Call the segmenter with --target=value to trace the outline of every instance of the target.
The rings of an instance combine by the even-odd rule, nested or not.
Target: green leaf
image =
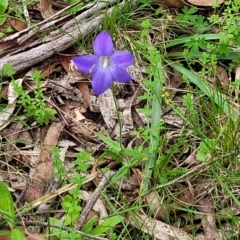
[[[106,220],[91,231],[90,234],[95,235],[99,235],[104,233],[108,231],[108,230],[112,230],[115,226],[116,225],[121,222],[123,221],[123,217],[119,216],[114,216],[112,217],[111,217]]]
[[[86,224],[84,224],[81,230],[81,231],[85,233],[89,233],[91,232],[93,228],[95,223],[97,222],[98,218],[95,216],[93,217],[89,220],[88,220]]]
[[[6,17],[4,15],[0,17],[0,25],[4,25],[2,24],[6,21]]]
[[[10,231],[1,230],[0,232],[0,236],[10,236]]]
[[[7,187],[4,183],[0,181],[0,191],[1,195],[0,200],[0,212],[4,217],[8,223],[11,228],[13,227],[15,218],[14,204],[12,198],[12,197]]]
[[[115,141],[114,141],[109,137],[107,137],[101,134],[95,132],[95,135],[99,137],[104,143],[108,145],[109,148],[117,152],[120,152],[122,149],[119,143]]]
[[[8,4],[8,0],[1,0],[0,3],[0,15],[4,14],[4,13],[7,8]]]
[[[200,143],[200,148],[196,156],[196,158],[200,161],[206,161],[208,160],[208,156],[211,152],[214,147],[215,143],[215,141],[211,139],[206,139]]]
[[[11,239],[14,240],[25,240],[25,237],[23,233],[18,229],[13,229],[10,234]]]
[[[217,59],[226,60],[239,60],[240,56],[239,58],[239,53],[237,52],[233,52],[229,53],[229,55],[221,54],[216,54]],[[184,53],[182,52],[171,52],[167,54],[166,57],[171,58],[185,58]],[[204,53],[204,52],[195,53],[189,52],[189,57],[191,58],[195,58],[199,59],[203,57]],[[223,49],[226,50],[226,48]]]
[[[186,6],[184,6],[182,10],[186,15],[190,15],[195,13],[199,10],[195,7],[190,7],[190,8]]]
[[[62,240],[66,240],[64,239],[68,240],[69,238],[70,233],[61,229],[62,228],[57,228],[51,227],[50,230],[52,233],[60,239]],[[55,218],[49,218],[50,227],[52,225],[54,225],[63,226],[63,223],[57,219]]]
[[[123,160],[122,156],[114,151],[112,151],[108,149],[104,151],[105,155],[106,156],[110,157],[114,160],[120,163],[124,162],[123,161]]]
[[[170,62],[169,60],[169,64],[182,74],[185,76],[200,89],[206,95],[215,102],[218,106],[222,108],[225,113],[233,120],[236,121],[239,117],[239,112],[233,108],[233,107],[227,97],[227,96],[217,91],[212,87],[210,85],[207,81],[198,77],[193,73],[178,63],[176,62]]]
[[[114,183],[121,179],[127,175],[129,175],[130,170],[129,167],[125,166],[122,166],[113,177],[112,176],[111,182]]]
[[[175,46],[180,44],[184,44],[193,40],[194,39],[196,41],[200,39],[204,39],[205,41],[208,40],[219,40],[223,38],[224,37],[219,34],[203,34],[199,35],[195,35],[190,37],[189,36],[187,37],[183,37],[177,38],[173,40],[171,40],[167,43],[165,47],[167,48]]]

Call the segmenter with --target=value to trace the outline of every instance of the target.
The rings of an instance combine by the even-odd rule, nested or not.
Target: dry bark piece
[[[88,34],[97,28],[102,20],[106,13],[106,12],[96,17],[93,17],[93,13],[98,12],[102,9],[105,9],[108,4],[114,4],[117,0],[111,0],[113,1],[103,2],[95,1],[85,6],[81,11],[86,10],[73,19],[67,21],[65,15],[62,20],[66,22],[63,26],[60,18],[55,21],[50,22],[44,21],[38,25],[32,30],[31,29],[27,29],[17,33],[12,36],[0,40],[0,49],[2,48],[6,50],[6,47],[13,46],[16,42],[15,46],[17,50],[11,53],[11,56],[8,55],[2,58],[0,62],[0,72],[2,72],[4,64],[11,62],[13,66],[13,69],[17,72],[22,71],[42,61],[59,52],[61,52],[67,49],[75,44],[75,39],[80,39]],[[42,39],[40,39],[36,36],[36,32],[42,32],[50,28],[57,29],[52,31]],[[114,6],[108,10],[108,13],[113,12]],[[54,28],[54,24],[60,25],[62,27]],[[25,44],[28,49],[25,51],[24,47],[21,46]],[[31,44],[27,44],[27,41],[31,41]],[[118,5],[122,7],[122,4]],[[57,14],[53,15],[57,17]],[[2,43],[5,46],[1,46]]]

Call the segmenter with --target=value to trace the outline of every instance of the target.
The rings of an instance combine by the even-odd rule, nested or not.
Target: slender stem
[[[113,84],[112,84],[111,88],[113,96],[114,102],[116,109],[116,113],[118,121],[119,127],[119,142],[121,149],[122,147],[122,123],[120,115],[119,108],[116,97],[114,89]]]

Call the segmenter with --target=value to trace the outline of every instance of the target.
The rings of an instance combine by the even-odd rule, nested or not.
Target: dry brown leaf
[[[28,203],[34,200],[39,198],[43,195],[42,192],[40,192],[36,189],[30,186],[27,191],[25,195],[24,193],[23,200],[23,201]],[[24,191],[26,187],[27,186],[20,186],[15,188],[18,190]]]
[[[137,176],[133,175],[128,178],[124,177],[120,180],[113,184],[116,188],[120,188],[121,190],[130,191],[135,191],[133,190],[140,187],[140,181],[135,177]]]
[[[131,109],[133,123],[136,129],[140,128],[138,127],[142,127],[144,126],[144,122],[141,117],[140,115],[134,106],[132,106]]]
[[[218,79],[225,90],[228,90],[229,89],[230,81],[227,73],[224,67],[223,67],[219,65],[217,65],[216,70],[216,74],[218,78]]]
[[[87,119],[84,120],[80,122],[82,123],[76,124],[75,123],[70,126],[71,132],[75,134],[76,135],[81,137],[82,141],[95,141],[96,139],[96,137],[93,132],[95,131],[99,132],[100,127],[98,125]]]
[[[215,212],[213,204],[207,199],[206,198],[202,198],[197,202],[195,207],[200,211],[207,214],[202,217],[202,224],[204,232],[205,238],[205,240],[219,240],[221,239],[217,231],[216,225]]]
[[[49,76],[51,73],[56,72],[60,72],[62,69],[62,67],[60,66],[58,61],[55,61],[53,62],[46,67],[41,71],[41,74],[43,78]]]
[[[175,126],[179,128],[181,128],[184,124],[184,119],[177,114],[176,113],[173,109],[172,111],[171,111],[163,117],[165,122],[166,123],[170,125]],[[179,107],[181,110],[183,115],[185,115],[186,111],[186,108],[181,106]]]
[[[74,68],[74,63],[73,65],[74,70],[75,69],[75,71],[72,71],[71,67],[70,67],[72,64],[72,56],[76,55],[76,53],[73,48],[71,48],[69,49],[68,50],[63,52],[62,54],[58,56],[60,62],[63,67],[68,74],[72,72],[73,72],[78,72],[76,68],[77,67]]]
[[[162,200],[156,191],[153,190],[149,192],[146,197],[146,201],[148,204],[150,209],[153,214],[154,219],[161,220],[165,222],[168,217],[169,214],[167,209],[166,207],[162,205]]]
[[[11,151],[12,151],[16,150],[16,146],[14,144],[15,141],[17,140],[20,133],[23,128],[23,123],[21,122],[13,122],[8,128],[3,130],[2,134],[2,138],[3,137],[7,140],[7,144],[3,146],[5,154],[6,154],[6,159],[8,163],[12,158],[12,154]]]
[[[183,80],[181,74],[175,69],[173,69],[171,70],[172,74],[170,74],[169,78],[169,82],[167,82],[167,88],[168,88],[167,90],[170,94],[171,95],[171,99],[173,99],[174,96],[176,91],[174,90],[177,90],[183,82]]]
[[[154,238],[154,239],[161,240],[168,240],[172,239],[183,240],[190,240],[194,239],[193,237],[182,230],[169,225],[157,220],[150,218],[144,213],[134,213],[136,214],[127,215],[126,219],[125,220],[131,224],[131,225],[140,230],[148,234]]]
[[[98,214],[100,219],[99,221],[100,223],[104,221],[104,217],[105,219],[108,215],[108,213],[104,204],[102,200],[100,199],[102,198],[98,198],[92,209],[93,210]],[[80,193],[79,198],[80,199],[86,202],[90,201],[91,197],[92,197],[92,193],[90,192],[85,191],[81,191],[81,195]]]
[[[185,6],[185,5],[189,6],[190,5],[200,6],[205,7],[212,6],[216,3],[220,3],[220,4],[224,2],[226,0],[154,0],[159,4],[167,7],[176,8],[181,8]]]
[[[0,112],[0,130],[4,129],[11,121],[9,120],[11,117],[15,109],[17,97],[18,97],[15,91],[14,90],[12,83],[10,83],[8,89],[8,105],[4,110]],[[20,79],[16,80],[16,83],[21,86],[23,81],[23,79]]]
[[[28,27],[27,24],[25,24],[22,20],[14,18],[8,18],[8,20],[13,28],[18,31],[21,31],[27,28]]]
[[[26,240],[46,240],[44,238],[36,234],[32,234],[26,231],[25,232],[25,236]]]
[[[100,95],[98,99],[98,103],[100,110],[101,113],[106,124],[109,129],[113,129],[116,125],[116,107],[114,103],[114,99],[112,94],[113,94],[111,90],[109,88],[107,91]]]
[[[78,82],[77,85],[80,91],[83,95],[83,96],[87,103],[90,110],[92,111],[92,106],[89,90],[88,83],[86,82]]]
[[[237,67],[236,69],[235,80],[240,79],[240,67]]]
[[[198,6],[207,7],[209,6],[210,7],[217,3],[221,4],[226,0],[187,0],[190,4]]]
[[[41,151],[39,156],[37,165],[35,170],[35,174],[33,175],[32,186],[35,189],[43,195],[46,188],[49,184],[51,181],[53,177],[53,168],[51,156],[51,151],[52,147],[56,146],[60,134],[63,127],[63,125],[60,121],[60,123],[53,122],[55,123],[52,123],[48,130],[48,131],[43,143],[43,147]],[[32,201],[36,199],[33,196],[33,199],[28,199]],[[28,194],[28,189],[26,194]]]
[[[50,17],[55,13],[53,9],[52,8],[52,0],[41,0],[40,2],[40,6],[41,14],[44,19],[46,19]]]
[[[178,201],[177,204],[183,205],[187,204],[188,205],[192,205],[194,201],[194,193],[192,189],[192,187],[189,181],[189,185],[188,187],[183,185],[184,184],[177,184],[177,188],[179,193],[180,191],[180,195],[177,197]]]

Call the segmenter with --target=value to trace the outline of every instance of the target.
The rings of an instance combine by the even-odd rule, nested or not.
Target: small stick
[[[81,229],[89,213],[99,197],[101,193],[107,185],[108,185],[109,181],[115,173],[116,172],[110,171],[104,175],[101,181],[93,193],[91,198],[87,203],[81,214],[81,215],[76,225],[78,229]]]

